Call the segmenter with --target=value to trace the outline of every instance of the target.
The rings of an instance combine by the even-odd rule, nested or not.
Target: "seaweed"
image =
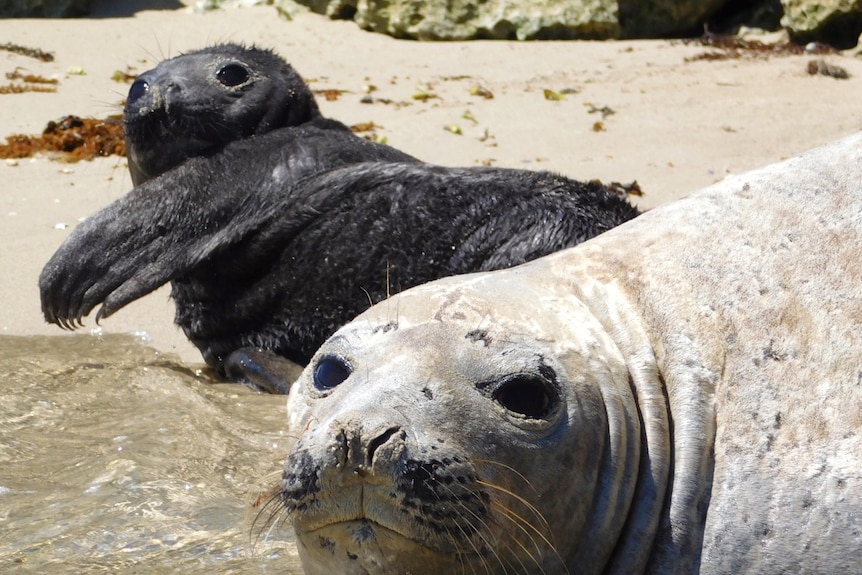
[[[0,49],[21,55],[34,58],[44,62],[51,62],[55,59],[53,54],[36,48],[30,48],[8,42],[7,43],[0,45]]]
[[[30,157],[40,152],[46,152],[62,161],[74,162],[112,155],[125,156],[125,149],[122,116],[112,115],[105,119],[82,118],[70,114],[56,122],[52,121],[48,123],[41,136],[16,135],[8,136],[6,145],[0,145],[0,159],[14,159]]]
[[[8,80],[20,80],[26,83],[41,84],[58,85],[60,81],[55,78],[44,78],[43,76],[31,74],[23,74],[20,72],[20,68],[16,68],[14,72],[7,72],[5,75]]]
[[[341,95],[345,93],[349,93],[349,90],[337,89],[318,89],[313,91],[313,93],[324,97],[326,101],[336,101]]]
[[[692,61],[705,60],[709,61],[733,59],[737,59],[747,56],[758,58],[767,58],[772,55],[778,56],[808,54],[821,55],[838,53],[836,49],[826,44],[814,42],[805,45],[801,45],[790,41],[786,42],[768,43],[757,40],[752,40],[730,35],[717,34],[706,31],[703,35],[697,38],[683,40],[683,44],[696,44],[715,49],[687,59],[685,61]]]

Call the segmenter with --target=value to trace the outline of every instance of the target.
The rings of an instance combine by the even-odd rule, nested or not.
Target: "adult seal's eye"
[[[325,356],[318,361],[314,369],[313,376],[314,385],[318,389],[323,391],[332,389],[346,380],[352,374],[352,367],[342,358],[334,356]]]
[[[246,82],[250,76],[249,72],[244,66],[237,64],[228,64],[221,68],[216,73],[216,79],[223,85],[227,87],[233,87],[238,86]]]
[[[512,413],[531,419],[543,419],[551,413],[558,399],[556,390],[552,384],[543,377],[532,374],[513,374],[502,379],[495,385],[491,394],[492,399]]]
[[[127,99],[130,101],[134,101],[140,98],[149,92],[149,84],[146,80],[140,79],[136,79],[130,88]]]

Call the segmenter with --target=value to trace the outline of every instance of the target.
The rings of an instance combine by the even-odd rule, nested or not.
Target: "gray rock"
[[[784,10],[784,15],[781,22],[789,31],[794,40],[801,43],[816,41],[827,43],[840,49],[846,49],[855,46],[862,31],[862,0],[821,0],[817,1],[801,0],[781,0]]]
[[[705,22],[714,23],[718,31],[735,30],[743,26],[776,30],[780,25],[786,28],[793,39],[803,43],[816,40],[841,48],[854,47],[862,30],[862,0],[755,0],[748,2],[725,0],[274,0],[282,13],[291,13],[300,4],[332,18],[353,18],[363,28],[401,38],[430,40],[511,39],[594,39],[678,37],[700,35]]]
[[[530,40],[535,39],[601,39],[620,37],[616,0],[535,0],[528,2],[521,0],[488,0],[478,2],[471,0],[358,0],[355,20],[363,28],[397,37],[427,40],[506,39]]]
[[[728,0],[443,0],[295,0],[314,11],[335,18],[354,18],[362,28],[402,38],[429,40],[507,39],[608,39],[625,37],[636,38],[674,36],[698,31],[704,21],[716,12]],[[282,0],[276,4],[292,4],[294,0]]]
[[[0,0],[0,17],[4,18],[25,17],[71,17],[84,15],[88,12],[93,0]]]

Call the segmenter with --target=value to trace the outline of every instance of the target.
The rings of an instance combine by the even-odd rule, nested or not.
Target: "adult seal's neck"
[[[709,497],[713,467],[712,447],[715,435],[714,391],[717,375],[705,366],[704,357],[694,340],[681,333],[666,335],[660,339],[650,335],[656,333],[636,299],[630,296],[623,282],[608,274],[592,275],[597,270],[566,270],[566,274],[578,279],[569,286],[602,325],[625,362],[640,427],[640,453],[633,497],[622,531],[604,572],[616,574],[643,573],[689,573],[700,560],[699,553],[704,530],[706,505]]]

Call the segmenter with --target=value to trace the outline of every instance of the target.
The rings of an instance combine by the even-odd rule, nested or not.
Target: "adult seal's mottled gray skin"
[[[638,215],[628,202],[598,183],[581,183],[551,173],[491,168],[444,168],[421,163],[400,151],[356,137],[343,124],[320,117],[311,94],[287,65],[278,73],[272,53],[231,46],[205,50],[162,63],[133,86],[130,107],[148,128],[132,133],[136,189],[80,224],[44,268],[40,280],[43,313],[47,321],[72,329],[100,303],[97,321],[170,281],[177,311],[176,320],[210,365],[222,372],[283,393],[282,377],[266,377],[269,364],[285,359],[304,365],[331,332],[387,294],[447,275],[512,266],[576,244]],[[211,111],[192,122],[171,115],[178,102],[187,110],[197,95],[205,99],[200,106]],[[165,166],[159,163],[160,144],[145,144],[143,133],[162,134],[170,153]],[[288,98],[272,98],[273,86],[288,86]],[[285,108],[284,114],[251,114],[251,109]],[[226,75],[230,84],[243,77],[248,84],[220,86]],[[204,150],[203,143],[212,139],[215,150]]]
[[[311,91],[293,68],[272,51],[233,44],[220,44],[163,61],[153,69],[141,74],[130,88],[124,111],[124,126],[128,163],[133,182],[136,186],[177,166],[191,157],[214,154],[230,142],[289,126],[296,126],[321,117]]]
[[[278,502],[294,528],[306,573],[395,573],[762,574],[860,573],[862,527],[862,134],[791,160],[727,180],[692,197],[655,210],[582,245],[512,269],[444,279],[411,289],[371,308],[335,333],[320,349],[292,390],[288,402],[289,428],[298,438],[285,466]]]

